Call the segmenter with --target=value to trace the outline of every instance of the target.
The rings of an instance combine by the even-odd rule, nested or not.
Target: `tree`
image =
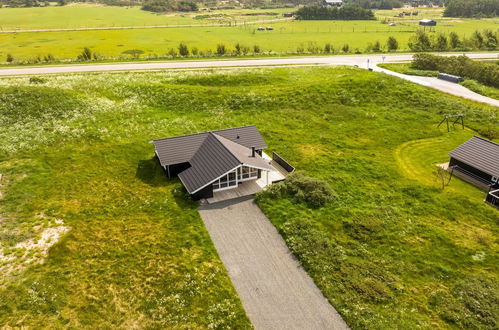
[[[342,51],[346,53],[349,52],[350,49],[348,44],[344,44],[342,48]]]
[[[476,48],[481,49],[484,47],[484,39],[482,35],[479,31],[475,31],[472,36],[472,38],[471,38],[473,43]]]
[[[395,37],[390,36],[387,41],[387,47],[388,51],[394,51],[398,50],[399,46],[398,42]]]
[[[326,43],[324,47],[324,53],[332,53],[334,50],[331,44],[330,43]]]
[[[184,43],[180,43],[178,47],[178,51],[181,56],[185,57],[189,55],[189,50],[186,44]]]
[[[67,4],[67,0],[58,0],[57,2],[58,6],[63,6]]]
[[[10,54],[7,54],[6,59],[6,60],[8,63],[12,63],[14,61],[14,57]]]
[[[489,30],[485,30],[483,31],[484,39],[484,45],[486,49],[492,50],[496,49],[498,45],[498,40],[497,36],[493,31]]]
[[[91,60],[92,58],[92,51],[87,47],[86,46],[80,55],[78,55],[78,60],[87,61]]]
[[[253,52],[254,54],[258,54],[261,53],[261,49],[259,45],[254,45],[253,48]]]
[[[435,42],[434,49],[441,51],[447,50],[448,46],[448,42],[447,37],[443,34],[438,34]]]
[[[434,173],[436,179],[440,186],[443,191],[448,183],[448,179],[450,176],[449,172],[443,168],[439,166],[437,166],[433,173]]]
[[[217,47],[217,54],[218,56],[222,56],[226,54],[227,50],[225,45],[223,44],[218,44]]]
[[[235,46],[235,55],[239,55],[237,56],[241,55],[242,51],[241,49],[242,47],[238,42]]]
[[[449,44],[451,49],[456,49],[460,47],[461,46],[461,42],[457,33],[453,32],[452,31],[449,35]]]
[[[408,44],[411,50],[416,51],[426,51],[431,49],[431,43],[427,33],[423,31],[420,30],[416,32],[416,35],[411,37]]]
[[[382,48],[381,50],[381,43],[378,41],[376,41],[374,45],[372,47],[372,51],[377,52],[381,52]]]
[[[191,50],[192,55],[197,56],[199,53],[199,51],[197,47],[193,47]]]

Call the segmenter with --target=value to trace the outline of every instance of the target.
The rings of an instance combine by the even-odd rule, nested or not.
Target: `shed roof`
[[[476,136],[475,136],[470,139],[449,153],[452,158],[456,159],[492,176],[499,177],[499,144],[489,140]]]
[[[199,133],[153,140],[156,152],[162,166],[189,162],[205,140],[209,132],[202,132]],[[211,131],[211,132],[224,137],[248,148],[255,147],[258,149],[263,149],[268,147],[257,129],[253,124],[249,126],[247,126]]]

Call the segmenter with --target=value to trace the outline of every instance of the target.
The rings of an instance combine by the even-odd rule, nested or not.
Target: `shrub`
[[[191,1],[180,1],[158,0],[154,0],[150,1],[146,1],[143,5],[141,9],[146,11],[159,12],[179,11],[184,12],[197,11],[198,7],[196,3]]]
[[[272,185],[265,191],[261,194],[276,197],[291,197],[297,202],[305,202],[309,207],[316,208],[321,207],[335,198],[335,194],[334,193],[326,182],[322,180],[305,176],[302,172],[293,172],[282,182]]]
[[[416,51],[418,52],[431,50],[431,43],[427,33],[423,31],[420,30],[416,32],[416,35],[412,36],[409,40],[408,45],[411,50]]]
[[[47,82],[47,79],[46,78],[38,77],[30,77],[29,82],[32,84],[42,84]]]
[[[387,47],[388,51],[396,51],[399,47],[398,41],[397,41],[395,37],[390,36],[387,41]]]
[[[342,48],[342,51],[346,53],[349,52],[350,48],[348,44],[344,44]]]
[[[428,54],[416,54],[413,58],[412,66],[417,69],[426,70],[433,70],[446,73],[460,76],[464,78],[475,80],[483,84],[495,87],[499,87],[499,66],[495,64],[491,63],[477,62],[472,60],[465,56],[457,56],[445,57]]]
[[[457,33],[453,32],[452,31],[449,35],[449,44],[451,49],[456,49],[460,47],[461,47],[461,42]]]
[[[88,61],[92,59],[92,51],[87,47],[85,47],[80,55],[78,55],[77,59],[83,61]]]
[[[6,60],[8,63],[12,63],[14,61],[14,57],[10,54],[7,54],[6,59]]]
[[[178,47],[178,51],[181,56],[185,56],[184,57],[189,55],[189,50],[186,44],[182,43],[180,43]]]
[[[223,44],[218,44],[217,46],[217,50],[216,52],[218,56],[222,56],[226,54],[227,50],[225,45]]]
[[[330,53],[334,52],[334,50],[331,44],[330,43],[326,43],[324,47],[324,53]]]

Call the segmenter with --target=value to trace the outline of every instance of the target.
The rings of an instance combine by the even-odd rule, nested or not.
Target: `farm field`
[[[104,57],[131,59],[133,51],[139,51],[141,57],[167,56],[171,49],[177,50],[179,43],[186,43],[189,48],[195,47],[205,53],[215,53],[218,44],[225,44],[231,51],[237,43],[250,48],[251,53],[254,45],[258,45],[263,53],[275,52],[280,54],[302,52],[316,52],[317,47],[323,47],[327,43],[331,43],[336,52],[340,52],[343,45],[348,44],[351,52],[364,51],[369,45],[379,41],[384,46],[388,37],[393,36],[398,40],[401,51],[408,50],[407,42],[418,28],[417,20],[406,18],[391,18],[397,23],[394,27],[382,23],[383,15],[376,21],[286,21],[268,24],[248,24],[239,26],[202,27],[111,30],[10,33],[0,34],[0,59],[5,59],[9,53],[17,60],[26,60],[49,54],[58,59],[74,59],[86,47]],[[0,15],[6,18],[3,28],[17,24],[19,28],[54,27],[63,28],[81,26],[84,21],[91,21],[97,27],[105,25],[116,26],[124,24],[138,25],[171,24],[205,24],[214,20],[197,20],[188,15],[181,17],[177,14],[171,15],[158,15],[141,11],[137,8],[95,7],[50,7],[36,8],[0,9]],[[468,19],[446,20],[437,25],[436,32],[448,33],[454,31],[462,37],[470,37],[474,31],[488,29],[497,31],[499,21],[495,19]],[[69,15],[52,14],[42,25],[41,20],[18,19],[24,10],[32,11],[32,16],[45,10],[54,12],[68,10]],[[78,10],[82,10],[82,17],[74,20],[61,19],[57,20],[58,16],[69,17],[78,16]],[[259,25],[273,26],[274,31],[256,31]],[[241,13],[237,11],[232,14],[234,20],[241,22]],[[250,19],[274,18],[272,16],[244,16]],[[266,12],[281,12],[286,10],[266,10]],[[128,15],[115,15],[113,11],[120,14],[123,10]],[[99,15],[96,11],[86,12],[90,9],[102,11]],[[194,15],[204,15],[203,11]],[[90,18],[96,14],[94,21]]]
[[[290,9],[242,9],[205,11],[163,14],[159,14],[141,10],[140,7],[123,7],[81,4],[73,4],[66,6],[34,7],[28,8],[0,8],[0,29],[6,30],[49,29],[59,29],[78,28],[134,26],[183,25],[194,25],[235,22],[247,22],[256,20],[282,18],[282,13]]]
[[[2,274],[0,292],[0,325],[13,327],[49,325],[54,327],[245,328],[250,324],[196,210],[196,204],[187,200],[178,180],[168,180],[157,165],[150,139],[255,123],[270,147],[310,176],[325,179],[338,195],[334,202],[316,210],[284,198],[259,197],[259,203],[314,280],[352,329],[393,327],[398,328],[494,327],[497,297],[498,255],[497,242],[499,211],[483,203],[484,193],[455,179],[442,191],[433,176],[434,164],[448,160],[447,152],[478,132],[497,135],[498,109],[466,101],[392,77],[359,69],[342,67],[324,67],[164,72],[78,74],[61,76],[0,78],[0,92],[0,144],[0,195],[0,245]],[[39,261],[45,257],[38,251],[18,246],[27,240],[39,240],[45,230],[63,225],[68,230],[51,250],[43,263],[23,264],[29,260]],[[445,113],[465,113],[467,129],[448,133],[434,128]]]

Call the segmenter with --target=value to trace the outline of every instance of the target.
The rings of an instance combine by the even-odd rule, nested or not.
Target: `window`
[[[242,166],[241,168],[240,166],[238,173],[238,177],[239,181],[242,181],[256,178],[258,175],[258,169],[249,167],[247,166]]]
[[[213,183],[213,191],[225,189],[237,186],[238,183],[236,171],[233,171],[223,176]]]

